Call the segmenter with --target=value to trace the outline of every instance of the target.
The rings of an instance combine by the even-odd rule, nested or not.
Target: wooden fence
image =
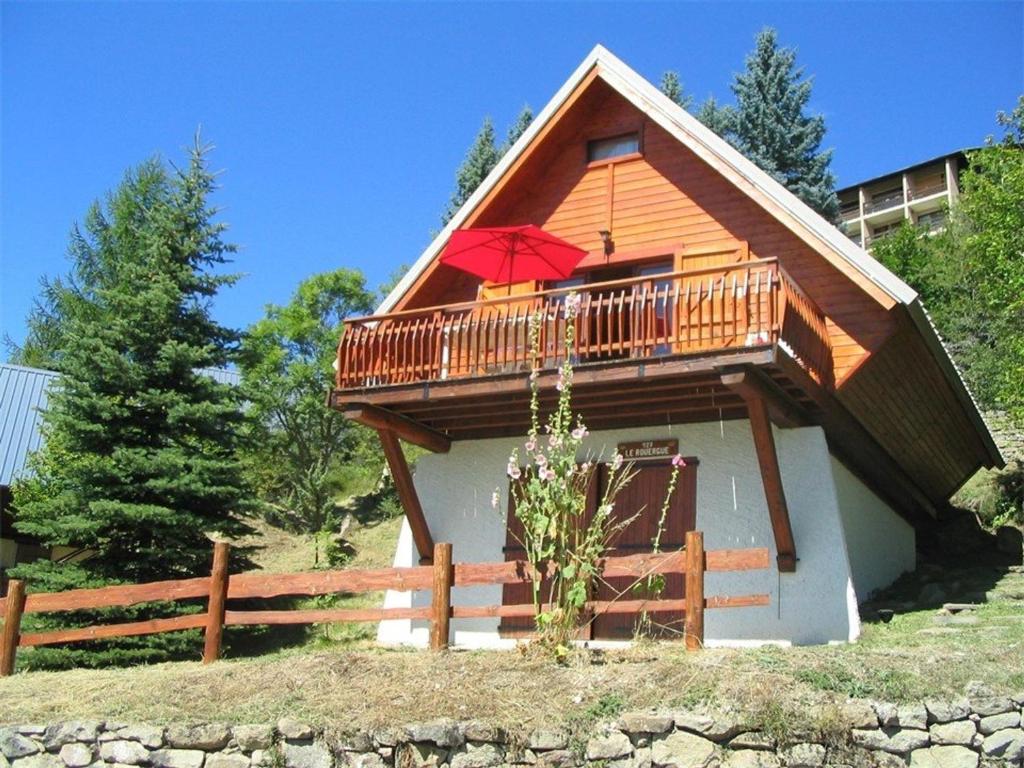
[[[26,595],[23,581],[11,580],[6,598],[0,599],[0,613],[4,620],[0,642],[0,676],[13,674],[17,648],[167,632],[195,628],[204,628],[204,664],[220,658],[224,626],[365,622],[399,619],[429,620],[431,649],[447,648],[451,619],[533,616],[533,604],[469,606],[451,605],[451,587],[504,584],[531,581],[532,566],[523,560],[494,563],[453,563],[451,543],[435,544],[433,565],[398,568],[318,571],[288,574],[228,573],[228,544],[218,543],[214,545],[213,566],[209,576],[178,580]],[[702,532],[689,532],[683,551],[604,558],[602,565],[604,578],[631,577],[639,580],[655,574],[684,573],[686,586],[684,599],[619,599],[589,602],[586,609],[594,615],[664,611],[677,612],[685,616],[685,642],[688,649],[698,649],[704,644],[704,610],[768,605],[769,595],[705,596],[704,572],[768,569],[770,553],[764,548],[704,551]],[[207,612],[144,621],[25,633],[21,632],[22,614],[88,610],[198,598],[207,598]],[[228,600],[370,592],[387,589],[401,591],[432,591],[430,607],[347,609],[229,610]]]

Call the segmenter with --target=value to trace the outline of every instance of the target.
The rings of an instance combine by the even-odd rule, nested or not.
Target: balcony
[[[617,424],[630,413],[670,414],[680,412],[718,417],[743,416],[742,404],[721,387],[714,373],[732,365],[769,365],[780,348],[820,384],[831,384],[832,353],[824,315],[773,258],[732,265],[635,278],[468,303],[411,310],[347,320],[338,349],[336,386],[331,405],[342,410],[355,403],[381,406],[453,436],[478,436],[485,425],[515,431],[524,417],[529,373],[536,370],[547,403],[553,400],[558,367],[564,360],[566,323],[573,323],[574,339],[569,351],[576,373],[576,396],[589,424],[596,428]],[[565,299],[574,290],[580,294],[579,312],[567,320]],[[538,340],[531,345],[531,327]]]
[[[890,194],[875,198],[864,204],[864,209],[865,215],[882,211],[901,206],[904,204],[904,196],[902,192]]]
[[[915,189],[910,189],[908,195],[910,200],[919,200],[943,193],[946,193],[948,189],[947,184],[943,182]]]
[[[860,210],[859,205],[854,205],[849,207],[841,207],[839,213],[841,222],[846,223],[856,219],[860,217]]]

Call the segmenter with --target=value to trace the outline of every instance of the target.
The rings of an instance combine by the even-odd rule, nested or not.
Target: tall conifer
[[[486,117],[462,164],[456,172],[456,188],[442,217],[442,225],[446,225],[482,182],[497,163],[501,156],[495,142],[495,131],[491,119]]]
[[[84,556],[59,562],[42,561],[17,567],[16,575],[28,581],[30,591],[48,591],[80,586],[197,576],[209,571],[212,534],[236,536],[250,531],[238,515],[251,504],[235,453],[243,414],[236,391],[200,370],[224,366],[237,336],[211,318],[210,303],[219,290],[237,278],[217,272],[235,249],[221,238],[226,225],[216,222],[208,198],[216,186],[197,140],[186,168],[171,171],[154,159],[129,172],[103,205],[95,204],[69,246],[78,307],[62,319],[61,377],[44,416],[45,444],[32,461],[35,476],[15,486],[16,528],[50,546],[70,547]],[[186,649],[174,634],[100,645],[78,645],[66,649],[61,663],[92,664],[113,661],[161,659]]]
[[[736,76],[732,89],[737,101],[726,136],[742,153],[829,220],[835,220],[838,213],[838,201],[835,194],[835,178],[830,169],[832,151],[820,149],[826,130],[823,116],[805,114],[812,90],[812,80],[803,78],[803,68],[797,67],[795,50],[778,46],[776,31],[767,27],[757,35],[755,50],[747,57],[745,71]]]

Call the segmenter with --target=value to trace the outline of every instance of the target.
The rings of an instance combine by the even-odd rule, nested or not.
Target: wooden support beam
[[[761,399],[765,404],[772,421],[782,428],[790,428],[810,425],[814,422],[807,410],[797,402],[774,381],[756,368],[747,367],[737,370],[731,369],[721,373],[721,383],[748,402],[752,399]]]
[[[796,551],[785,497],[768,408],[764,400],[759,397],[751,397],[747,402],[750,423],[777,550],[777,561],[780,572],[793,572],[796,568]]]
[[[436,453],[447,453],[450,449],[451,442],[449,438],[437,431],[405,417],[376,406],[360,403],[352,403],[344,406],[342,412],[349,419],[381,431],[387,431],[406,441]]]
[[[410,526],[416,547],[420,557],[420,564],[432,563],[434,544],[418,498],[410,471],[396,434],[388,429],[378,429],[379,438],[402,506]]]

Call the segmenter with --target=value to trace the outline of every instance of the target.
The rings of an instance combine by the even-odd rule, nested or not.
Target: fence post
[[[17,650],[20,637],[20,626],[25,604],[25,585],[23,580],[10,580],[8,590],[2,635],[0,639],[0,676],[9,676],[13,674]]]
[[[685,540],[686,563],[685,578],[685,599],[686,603],[685,626],[685,641],[687,650],[699,650],[704,644],[704,614],[705,594],[704,587],[705,555],[703,541],[703,533],[698,531],[688,531]]]
[[[213,564],[211,572],[210,588],[204,641],[203,664],[209,663],[220,659],[229,579],[228,566],[229,545],[225,542],[215,542],[214,547]]]
[[[435,543],[433,553],[432,617],[431,621],[430,648],[434,650],[442,650],[447,648],[449,643],[449,632],[451,608],[451,590],[453,573],[452,560],[452,545],[448,543]]]

